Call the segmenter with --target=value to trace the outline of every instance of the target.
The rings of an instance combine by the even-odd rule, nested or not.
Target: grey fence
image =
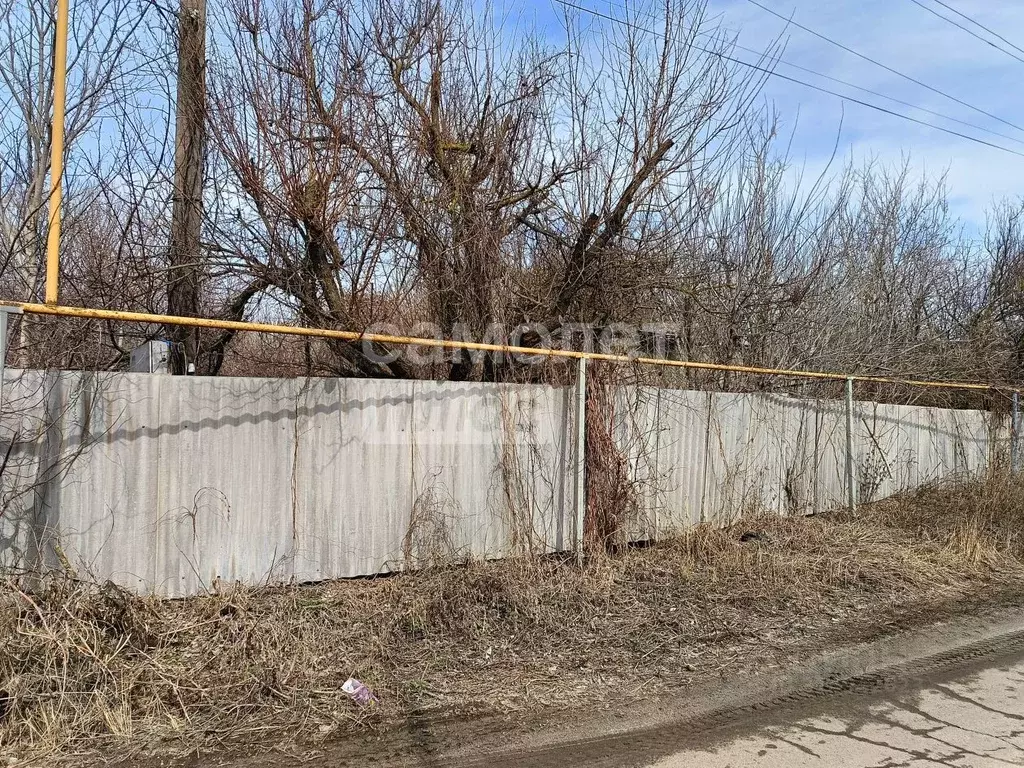
[[[372,574],[454,557],[494,558],[518,553],[572,550],[578,541],[580,420],[576,388],[531,385],[330,379],[188,378],[141,374],[9,371],[3,385],[0,452],[4,457],[0,479],[0,567],[29,576],[55,567],[168,597],[196,593],[229,581],[250,584],[307,581]],[[626,527],[635,540],[666,535],[701,521],[722,522],[754,509],[796,514],[844,505],[848,494],[846,405],[841,401],[629,387],[614,393],[613,431],[639,501]],[[852,409],[853,486],[860,500],[871,500],[956,472],[982,472],[1009,451],[1009,421],[978,411],[958,411],[857,402]]]

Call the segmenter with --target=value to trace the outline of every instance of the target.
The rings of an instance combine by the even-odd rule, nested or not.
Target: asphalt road
[[[659,724],[640,717],[623,729],[605,729],[573,738],[570,731],[542,746],[528,744],[451,763],[462,768],[686,768],[798,768],[809,767],[891,768],[1024,766],[1024,632],[1018,623],[1012,632],[972,640],[969,625],[947,628],[941,637],[945,650],[914,643],[910,637],[881,642],[876,663],[865,664],[863,655],[847,664],[817,666],[808,660],[810,684],[770,689],[770,678],[752,680],[723,706],[696,717],[663,718]],[[712,694],[695,692],[697,701]]]
[[[703,744],[696,744],[644,765],[656,768],[783,768],[841,766],[856,768],[881,768],[943,766],[982,768],[1024,765],[1024,660],[1005,662],[958,677],[916,681],[917,685],[875,696],[844,696],[816,701],[816,710],[774,718],[770,713],[760,717],[760,722]]]

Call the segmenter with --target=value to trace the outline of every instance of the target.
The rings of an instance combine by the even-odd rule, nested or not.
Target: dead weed
[[[138,597],[116,586],[54,581],[32,594],[8,583],[0,592],[0,753],[55,757],[117,747],[125,759],[148,749],[183,751],[297,738],[311,740],[394,721],[414,713],[593,702],[610,686],[647,680],[678,681],[681,670],[727,667],[767,646],[784,653],[807,646],[811,628],[908,606],[977,594],[992,584],[1019,581],[1022,572],[1024,503],[1019,479],[980,483],[956,480],[881,502],[852,517],[841,513],[803,518],[751,517],[723,530],[701,525],[670,541],[595,557],[582,569],[558,557],[472,562],[388,577],[269,589],[239,589],[174,602]],[[379,705],[359,709],[340,689],[351,674],[368,683],[378,694]]]

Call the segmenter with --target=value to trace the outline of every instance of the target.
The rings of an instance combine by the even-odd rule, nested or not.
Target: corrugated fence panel
[[[171,378],[138,374],[108,375],[90,383],[85,375],[63,374],[64,435],[89,434],[82,458],[69,461],[67,480],[52,484],[48,504],[49,528],[57,532],[68,560],[98,577],[150,588],[165,594],[187,594],[210,589],[220,580],[253,584],[279,577],[272,568],[289,554],[291,526],[287,517],[294,399],[292,382],[250,379]],[[79,447],[73,442],[65,447],[65,456]]]
[[[332,379],[292,380],[7,371],[0,417],[0,452],[10,455],[0,478],[0,566],[29,573],[56,567],[170,596],[211,590],[218,582],[277,583],[366,575],[456,557],[494,557],[565,550],[573,546],[575,403],[572,387],[417,381]],[[724,524],[745,512],[766,510],[793,514],[828,509],[845,504],[846,427],[844,403],[761,394],[725,394],[638,387],[615,390],[614,439],[639,496],[639,513],[627,523],[627,537],[640,541],[706,520]],[[975,412],[856,403],[854,428],[855,462],[862,500],[872,499],[956,473],[983,471],[1008,452],[1006,420]]]
[[[709,394],[683,390],[661,389],[658,403],[657,464],[661,502],[659,510],[658,529],[660,533],[670,533],[700,522],[705,478]]]
[[[474,555],[497,557],[504,554],[503,512],[507,513],[507,504],[500,491],[502,479],[503,405],[508,403],[497,388],[475,383],[458,383],[452,386],[432,381],[418,383],[410,447],[414,459],[411,473],[413,500],[406,535],[411,559],[418,562]]]
[[[392,569],[400,561],[402,537],[413,501],[411,435],[417,382],[407,381],[321,379],[309,381],[302,390],[296,432],[294,479],[288,478],[292,496],[287,507],[294,522],[294,574],[301,581],[376,573]]]
[[[814,435],[817,425],[817,410],[815,401],[780,396],[776,402],[782,413],[782,434],[777,442],[781,461],[781,493],[778,500],[778,512],[786,514],[800,514],[814,510],[816,461]]]
[[[93,376],[64,372],[57,379],[61,395],[48,416],[59,423],[66,442],[58,463],[67,474],[65,481],[50,483],[46,500],[39,511],[48,528],[39,535],[52,535],[73,567],[101,579],[109,579],[143,590],[169,577],[164,569],[168,561],[156,555],[162,538],[166,537],[161,517],[162,466],[155,437],[162,419],[159,409],[160,379],[151,376],[98,374]],[[191,589],[196,585],[191,581],[181,587]]]
[[[625,535],[631,541],[644,541],[656,538],[660,519],[664,511],[664,482],[659,464],[661,436],[660,432],[661,390],[653,387],[617,387],[614,392],[614,418],[612,426],[613,437],[616,447],[628,465],[628,481],[632,488],[636,506],[625,522]]]
[[[773,510],[782,508],[784,464],[782,445],[786,431],[784,420],[785,412],[777,397],[754,394],[713,393],[711,397],[708,460],[703,510],[703,518],[712,522],[726,522],[744,513]]]
[[[990,416],[980,412],[966,412],[910,406],[867,403],[858,403],[860,417],[854,427],[859,445],[858,476],[859,500],[869,501],[914,488],[953,474],[979,472],[988,466],[992,441]]]
[[[291,553],[290,489],[296,397],[301,382],[295,380],[186,378],[160,377],[160,421],[155,435],[161,470],[158,498],[159,530],[163,532],[157,554],[161,569],[186,591],[208,588],[217,580],[236,581],[251,584],[277,580],[286,573],[275,572]]]
[[[947,410],[946,414],[951,434],[955,437],[951,449],[954,453],[953,460],[953,471],[975,473],[980,472],[991,466],[1010,466],[1010,418],[993,418],[991,414],[984,412]]]
[[[38,558],[35,543],[37,527],[42,523],[36,519],[37,491],[45,492],[45,469],[41,450],[47,428],[46,407],[53,385],[52,377],[45,377],[41,371],[7,371],[3,391],[0,395],[0,431],[3,453],[8,457],[0,478],[0,568],[18,571],[33,567]]]
[[[815,400],[810,407],[814,410],[814,429],[810,436],[814,445],[810,449],[814,487],[812,511],[820,512],[845,505],[846,501],[846,416],[844,403],[836,401]]]
[[[496,541],[500,553],[564,551],[572,546],[573,518],[573,484],[572,439],[574,424],[570,403],[571,389],[558,387],[502,385],[498,390],[501,429],[497,439],[500,446],[499,466],[490,489],[490,502],[501,511],[503,529]]]

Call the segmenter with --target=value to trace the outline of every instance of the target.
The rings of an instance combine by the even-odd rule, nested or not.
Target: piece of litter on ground
[[[363,706],[378,701],[369,687],[357,679],[350,677],[342,686],[343,691],[358,705]]]

